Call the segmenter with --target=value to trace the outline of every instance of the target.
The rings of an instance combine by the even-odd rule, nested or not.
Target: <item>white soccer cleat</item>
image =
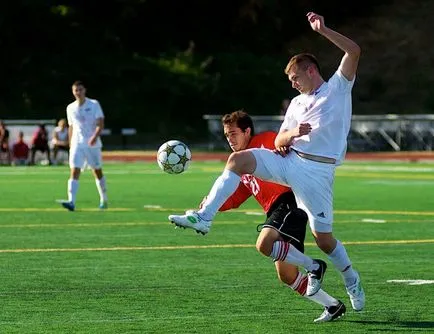
[[[327,268],[327,264],[323,261],[319,259],[314,259],[314,263],[315,262],[319,265],[318,269],[308,272],[308,282],[306,291],[306,295],[308,296],[312,296],[318,292],[321,288],[321,285]]]
[[[168,219],[178,227],[189,228],[194,229],[198,233],[200,233],[204,235],[209,232],[211,227],[212,221],[205,220],[200,217],[195,211],[188,210],[185,215],[169,215]]]
[[[354,284],[350,286],[346,286],[347,293],[349,296],[351,302],[352,308],[356,311],[360,311],[364,308],[365,304],[365,294],[361,284],[361,280],[359,275],[357,273],[357,278],[355,283]]]
[[[337,319],[341,317],[345,314],[346,310],[346,308],[344,304],[343,304],[340,300],[338,304],[334,306],[326,307],[325,308],[324,312],[318,318],[313,321],[316,323],[325,322],[329,322]]]

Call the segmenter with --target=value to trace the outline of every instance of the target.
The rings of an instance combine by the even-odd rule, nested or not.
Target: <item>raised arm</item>
[[[317,32],[326,38],[334,44],[343,51],[345,52],[340,65],[340,69],[345,78],[351,81],[354,79],[356,73],[361,52],[361,47],[353,41],[347,37],[325,26],[323,17],[310,11],[307,15],[308,20],[313,30]]]

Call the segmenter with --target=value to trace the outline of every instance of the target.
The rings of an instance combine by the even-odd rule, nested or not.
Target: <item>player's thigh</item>
[[[86,159],[89,166],[93,169],[102,169],[102,153],[101,148],[89,147],[86,151]]]
[[[69,158],[69,164],[71,169],[74,168],[82,169],[84,166],[86,159],[86,151],[85,153],[86,148],[78,147],[72,147],[70,151]]]
[[[272,181],[276,183],[283,184],[287,184],[285,174],[285,166],[286,162],[285,158],[277,154],[272,151],[267,149],[254,148],[250,150],[254,155],[256,162],[256,168],[253,174],[254,176],[266,181]]]
[[[298,272],[298,268],[292,264],[286,262],[280,261],[275,261],[275,266],[278,277],[281,281],[287,284],[292,284],[295,280],[297,278]]]
[[[293,190],[296,197],[298,207],[307,213],[311,230],[314,231],[326,233],[332,232],[333,214],[333,191],[334,169],[327,166],[324,168],[315,168],[316,166],[311,169],[303,170],[299,176],[299,182],[294,183]]]

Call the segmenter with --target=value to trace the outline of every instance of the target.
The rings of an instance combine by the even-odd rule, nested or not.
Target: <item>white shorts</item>
[[[85,165],[85,163],[93,169],[102,169],[102,152],[100,147],[73,147],[70,149],[69,162],[70,168],[78,168],[82,169]]]
[[[294,152],[290,152],[285,158],[267,149],[260,149],[256,148],[249,150],[254,154],[257,164],[256,171],[252,174],[261,179],[290,186],[294,193],[297,202],[297,206],[302,209],[307,213],[311,230],[319,232],[327,233],[332,231],[333,213],[333,189],[335,170],[336,165],[317,162],[302,158]]]

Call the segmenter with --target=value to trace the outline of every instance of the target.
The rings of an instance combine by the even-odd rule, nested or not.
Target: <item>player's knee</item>
[[[268,242],[267,241],[266,239],[258,238],[256,244],[256,249],[262,254],[266,256],[270,256],[272,251],[273,244]]]
[[[336,241],[332,236],[331,234],[321,234],[315,236],[315,240],[318,247],[324,252],[328,254],[332,252],[336,245]]]
[[[252,174],[256,168],[256,161],[254,156],[251,152],[245,151],[238,152],[233,152],[229,157],[227,161],[226,168],[238,174]]]

